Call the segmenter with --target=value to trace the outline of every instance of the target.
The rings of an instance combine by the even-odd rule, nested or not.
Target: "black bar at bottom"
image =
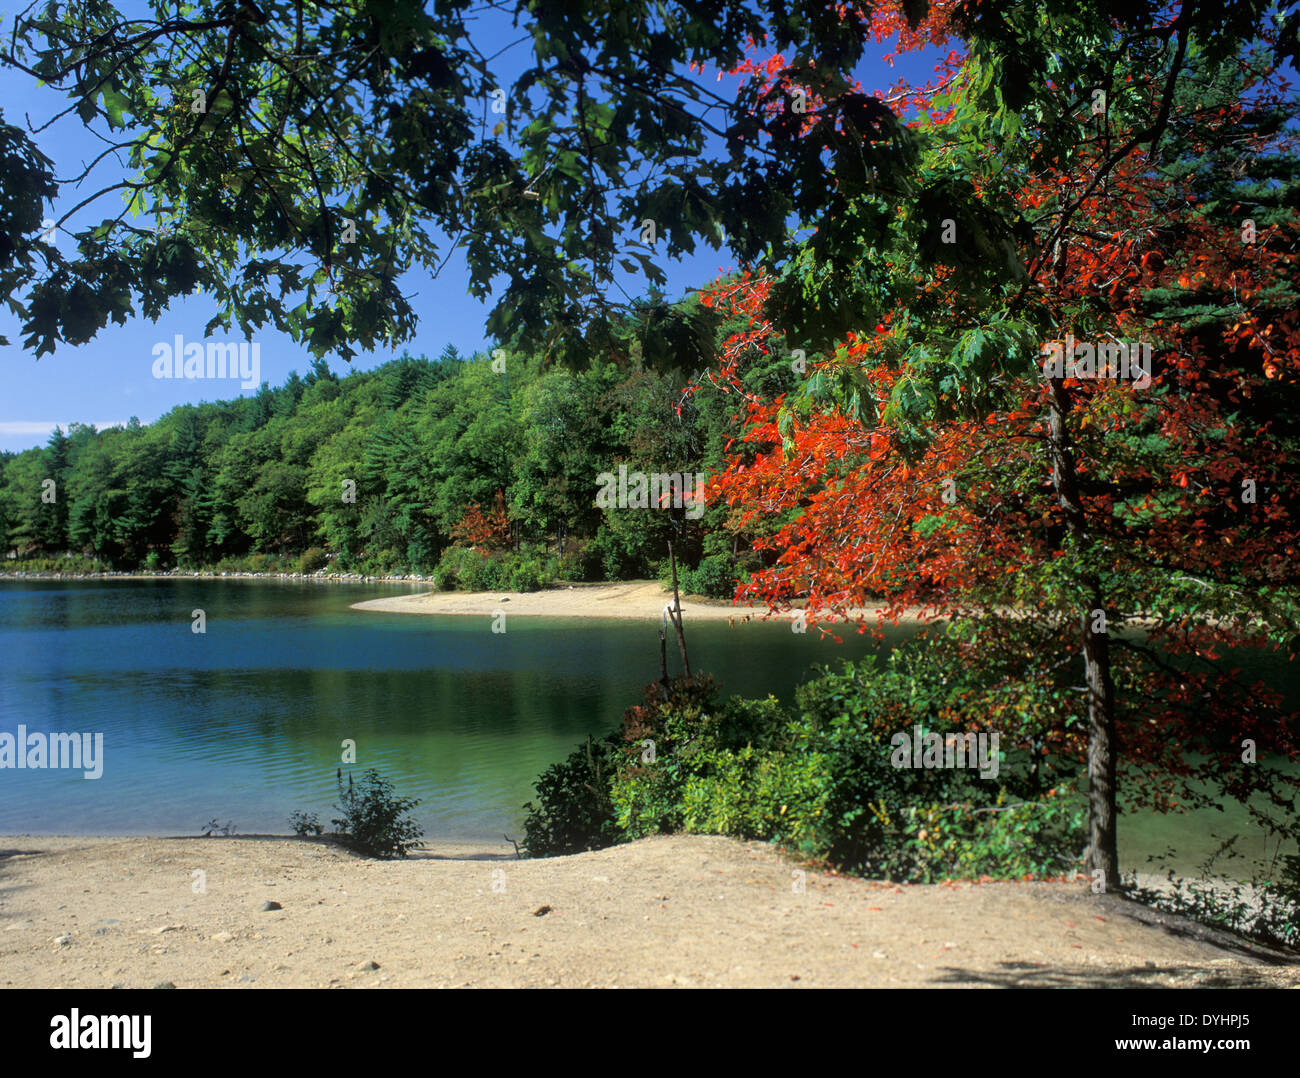
[[[339,1066],[354,1061],[380,1067],[412,1056],[473,1067],[476,1058],[487,1073],[513,1058],[534,1067],[547,1058],[596,1069],[601,1047],[648,1052],[671,1049],[695,1071],[712,1059],[733,1066],[751,1057],[771,1068],[779,1055],[813,1064],[842,1058],[846,1049],[866,1063],[883,1051],[928,1063],[1029,1062],[1040,1051],[1044,1061],[1167,1063],[1183,1069],[1195,1057],[1229,1067],[1235,1062],[1295,1065],[1300,993],[1295,990],[1191,988],[1165,990],[942,990],[720,991],[713,999],[685,1001],[669,990],[255,991],[28,990],[0,994],[0,1039],[7,1064],[98,1065],[112,1056],[125,1067],[230,1064]]]

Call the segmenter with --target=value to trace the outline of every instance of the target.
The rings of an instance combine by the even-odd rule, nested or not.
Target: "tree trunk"
[[[1094,883],[1094,891],[1103,893],[1119,890],[1120,880],[1117,846],[1115,732],[1114,696],[1110,665],[1109,641],[1105,630],[1094,632],[1092,612],[1084,611],[1084,651],[1087,668],[1089,735],[1088,767],[1090,822],[1089,864]],[[1100,590],[1094,579],[1093,597],[1098,609],[1102,609]]]
[[[1082,580],[1092,607],[1083,611],[1081,621],[1083,653],[1086,666],[1089,741],[1088,764],[1090,838],[1087,865],[1092,875],[1094,891],[1100,893],[1117,891],[1120,884],[1117,847],[1115,733],[1114,691],[1110,663],[1109,639],[1104,621],[1098,626],[1095,611],[1105,612],[1105,603],[1099,578],[1089,571]],[[1088,545],[1085,516],[1078,489],[1078,476],[1065,420],[1072,404],[1062,379],[1050,379],[1049,442],[1053,460],[1053,483],[1079,554],[1086,562]]]

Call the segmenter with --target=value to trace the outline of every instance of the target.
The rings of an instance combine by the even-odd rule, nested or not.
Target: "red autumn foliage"
[[[1242,796],[1254,787],[1254,770],[1235,766],[1243,738],[1297,759],[1297,744],[1276,716],[1282,695],[1223,666],[1228,650],[1255,647],[1293,656],[1297,640],[1279,640],[1276,627],[1294,618],[1271,589],[1294,585],[1300,526],[1296,505],[1286,495],[1300,480],[1269,404],[1288,399],[1277,388],[1300,381],[1300,310],[1277,308],[1274,284],[1300,278],[1300,221],[1294,218],[1243,242],[1243,207],[1209,214],[1189,173],[1181,189],[1151,178],[1151,158],[1138,148],[1117,163],[1106,156],[1129,133],[1115,130],[1076,156],[1068,175],[1045,167],[1023,178],[1017,201],[1026,214],[1062,205],[1075,207],[1062,245],[1023,245],[1027,301],[1046,313],[1062,338],[1086,317],[1117,338],[1152,343],[1152,386],[1142,389],[1105,379],[1067,379],[1070,430],[1092,556],[1115,584],[1110,617],[1147,616],[1144,663],[1128,690],[1125,760],[1140,766],[1156,760],[1181,776],[1218,777]],[[712,381],[739,395],[745,431],[708,497],[734,508],[732,523],[770,560],[735,596],[782,610],[801,597],[813,621],[881,603],[889,619],[911,606],[944,618],[1020,606],[1077,627],[1079,610],[1063,608],[1056,568],[1072,564],[1066,515],[1053,483],[1044,430],[1050,389],[1042,377],[1010,379],[1001,405],[986,416],[938,422],[919,457],[885,415],[885,403],[904,371],[898,359],[907,342],[908,312],[900,307],[868,332],[849,334],[831,358],[809,366],[808,376],[852,374],[866,390],[862,422],[827,407],[801,413],[743,391],[738,376],[749,356],[769,353],[774,328],[763,316],[770,282],[747,272],[704,291],[703,303],[749,325],[724,342]],[[1231,323],[1194,326],[1153,314],[1153,291],[1234,310]],[[957,306],[953,275],[942,268],[911,280],[923,294]],[[1207,138],[1241,125],[1245,104],[1195,118]],[[1218,748],[1203,765],[1170,760],[1169,747],[1205,747],[1216,737]],[[1177,802],[1172,784],[1154,780],[1137,792],[1162,809]],[[1053,750],[1085,754],[1086,737],[1077,729],[1051,738]],[[1186,598],[1200,583],[1220,596],[1218,617]],[[1257,87],[1256,102],[1286,89],[1274,81]],[[902,91],[894,108],[922,100]]]
[[[449,529],[449,533],[455,543],[486,553],[490,551],[505,549],[510,545],[510,525],[505,504],[503,491],[498,490],[494,506],[485,512],[478,504],[469,506],[461,520]]]

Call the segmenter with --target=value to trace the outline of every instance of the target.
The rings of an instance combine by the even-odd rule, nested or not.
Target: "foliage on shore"
[[[355,783],[350,772],[345,787],[340,769],[337,780],[339,800],[335,807],[341,815],[331,821],[344,844],[362,853],[382,859],[406,858],[411,850],[422,848],[423,829],[409,817],[410,810],[420,804],[420,799],[401,797],[395,794],[392,782],[386,779],[375,769],[371,768]]]
[[[537,590],[553,580],[600,581],[656,576],[672,541],[690,592],[730,597],[739,578],[758,565],[744,538],[724,529],[727,511],[598,507],[601,473],[703,474],[717,465],[738,421],[722,392],[698,394],[679,409],[685,376],[651,371],[627,356],[575,373],[510,353],[499,370],[486,355],[465,359],[449,346],[437,360],[407,357],[339,378],[324,364],[246,398],[177,407],[154,423],[98,430],[80,424],[55,431],[45,447],[0,455],[0,565],[6,571],[168,570],[311,573],[323,569],[372,575],[420,573],[442,588],[465,590]],[[775,359],[750,373],[752,384],[792,385],[789,368]]]
[[[778,842],[806,858],[862,875],[917,882],[983,875],[1005,878],[1056,876],[1079,869],[1086,807],[1075,791],[1078,762],[1027,766],[1004,761],[995,778],[979,778],[972,769],[893,767],[891,739],[901,731],[965,732],[956,710],[975,677],[950,677],[919,648],[895,651],[888,660],[869,659],[817,677],[800,688],[790,710],[774,699],[721,698],[717,686],[706,677],[648,686],[643,703],[627,710],[621,730],[581,748],[541,777],[526,825],[526,845],[532,856],[568,853],[661,832],[711,833]],[[1001,743],[1003,755],[1034,736],[1029,722]]]

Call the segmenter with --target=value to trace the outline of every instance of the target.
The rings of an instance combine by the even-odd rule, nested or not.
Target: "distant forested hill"
[[[673,538],[695,589],[729,595],[738,553],[745,563],[746,539],[727,530],[727,508],[711,505],[697,520],[680,511],[598,508],[599,474],[619,471],[712,473],[719,465],[742,401],[709,388],[684,396],[685,377],[612,362],[576,372],[501,353],[464,359],[450,345],[437,360],[405,356],[372,371],[337,377],[323,364],[249,397],[176,408],[154,423],[101,430],[75,424],[54,434],[45,447],[0,457],[0,526],[10,567],[74,552],[115,568],[331,568],[363,572],[421,571],[441,576],[445,586],[534,587],[548,578],[614,579],[657,573]],[[776,360],[755,374],[770,392],[792,375],[788,364]]]

